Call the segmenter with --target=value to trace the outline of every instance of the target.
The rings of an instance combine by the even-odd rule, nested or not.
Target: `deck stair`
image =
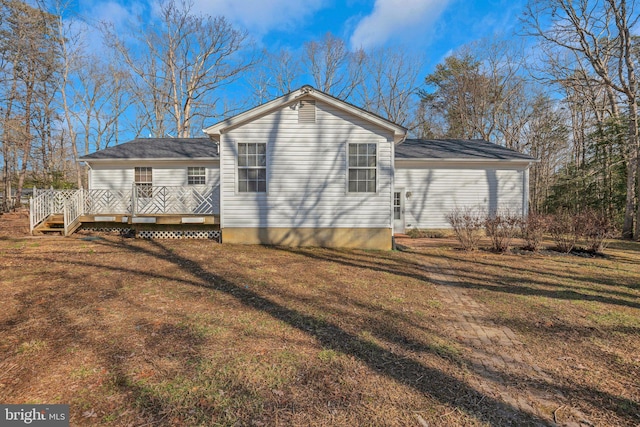
[[[35,227],[35,231],[43,233],[59,233],[64,234],[64,218],[62,214],[52,214],[43,221],[42,223]]]

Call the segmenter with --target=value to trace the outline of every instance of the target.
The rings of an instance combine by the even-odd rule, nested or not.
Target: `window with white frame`
[[[238,143],[238,192],[266,192],[266,143]]]
[[[187,181],[188,185],[202,185],[206,184],[206,176],[205,167],[187,167]]]
[[[348,143],[348,192],[358,193],[367,192],[376,192],[377,155],[377,145],[374,143]]]
[[[153,190],[152,187],[152,167],[134,167],[134,180],[137,192],[138,197],[151,198]]]

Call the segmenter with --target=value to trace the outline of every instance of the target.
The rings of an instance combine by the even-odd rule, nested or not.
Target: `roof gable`
[[[208,138],[139,138],[128,142],[104,149],[82,157],[78,160],[86,161],[107,160],[130,160],[147,159],[151,160],[168,159],[172,160],[187,159],[218,159],[218,150],[216,144]]]
[[[318,90],[308,85],[305,85],[299,89],[282,96],[264,104],[217,123],[202,130],[214,139],[219,140],[221,134],[272,112],[281,107],[298,102],[303,98],[308,99],[312,99],[326,103],[336,108],[354,115],[364,120],[388,130],[393,133],[395,142],[401,141],[406,135],[407,129],[377,115]]]
[[[538,160],[530,156],[484,140],[440,139],[408,139],[396,146],[395,153],[396,160],[450,160],[473,161],[517,161],[534,162]]]

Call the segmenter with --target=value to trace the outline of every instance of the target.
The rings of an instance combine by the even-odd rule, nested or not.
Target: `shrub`
[[[580,234],[577,217],[566,211],[559,211],[551,217],[548,230],[552,237],[556,245],[556,249],[562,252],[569,253],[575,246]]]
[[[417,238],[421,238],[428,237],[425,231],[417,228],[412,228],[414,229],[411,229],[406,233],[409,237],[413,239]]]
[[[463,249],[469,251],[476,250],[478,247],[478,243],[481,237],[481,231],[483,224],[483,216],[480,210],[470,207],[466,207],[462,208],[456,208],[447,214],[446,218],[453,230],[456,237],[462,246]]]
[[[490,238],[492,243],[492,251],[503,253],[509,250],[512,241],[517,235],[523,221],[521,216],[510,212],[508,209],[503,209],[496,212],[496,214],[487,216],[484,220],[484,225],[486,233]]]
[[[593,210],[588,210],[579,215],[578,220],[580,227],[580,232],[586,251],[593,253],[601,253],[606,247],[607,242],[606,241],[614,236],[616,231],[610,218]]]
[[[439,230],[433,230],[413,228],[406,233],[410,238],[442,238],[447,236],[443,231]]]
[[[536,252],[541,248],[542,242],[549,225],[549,217],[541,214],[531,213],[522,221],[521,232],[522,237],[525,241],[525,245],[524,249]]]

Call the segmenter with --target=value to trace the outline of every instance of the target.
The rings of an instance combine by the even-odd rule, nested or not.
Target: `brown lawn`
[[[408,250],[389,252],[223,245],[201,240],[134,240],[111,234],[81,233],[70,237],[29,237],[26,213],[0,215],[0,403],[65,403],[71,406],[71,425],[421,425],[525,425],[587,423],[595,425],[639,425],[640,413],[640,243],[615,242],[603,257],[591,258],[547,252],[498,255],[483,251],[471,253],[460,252],[450,240],[402,240]],[[480,303],[489,314],[478,320],[511,329],[523,345],[518,346],[552,381],[529,377],[525,372],[508,371],[486,376],[472,367],[469,348],[451,327],[451,319],[458,315],[444,301],[439,287],[446,286]],[[529,412],[480,385],[529,393],[547,392],[554,405]]]

